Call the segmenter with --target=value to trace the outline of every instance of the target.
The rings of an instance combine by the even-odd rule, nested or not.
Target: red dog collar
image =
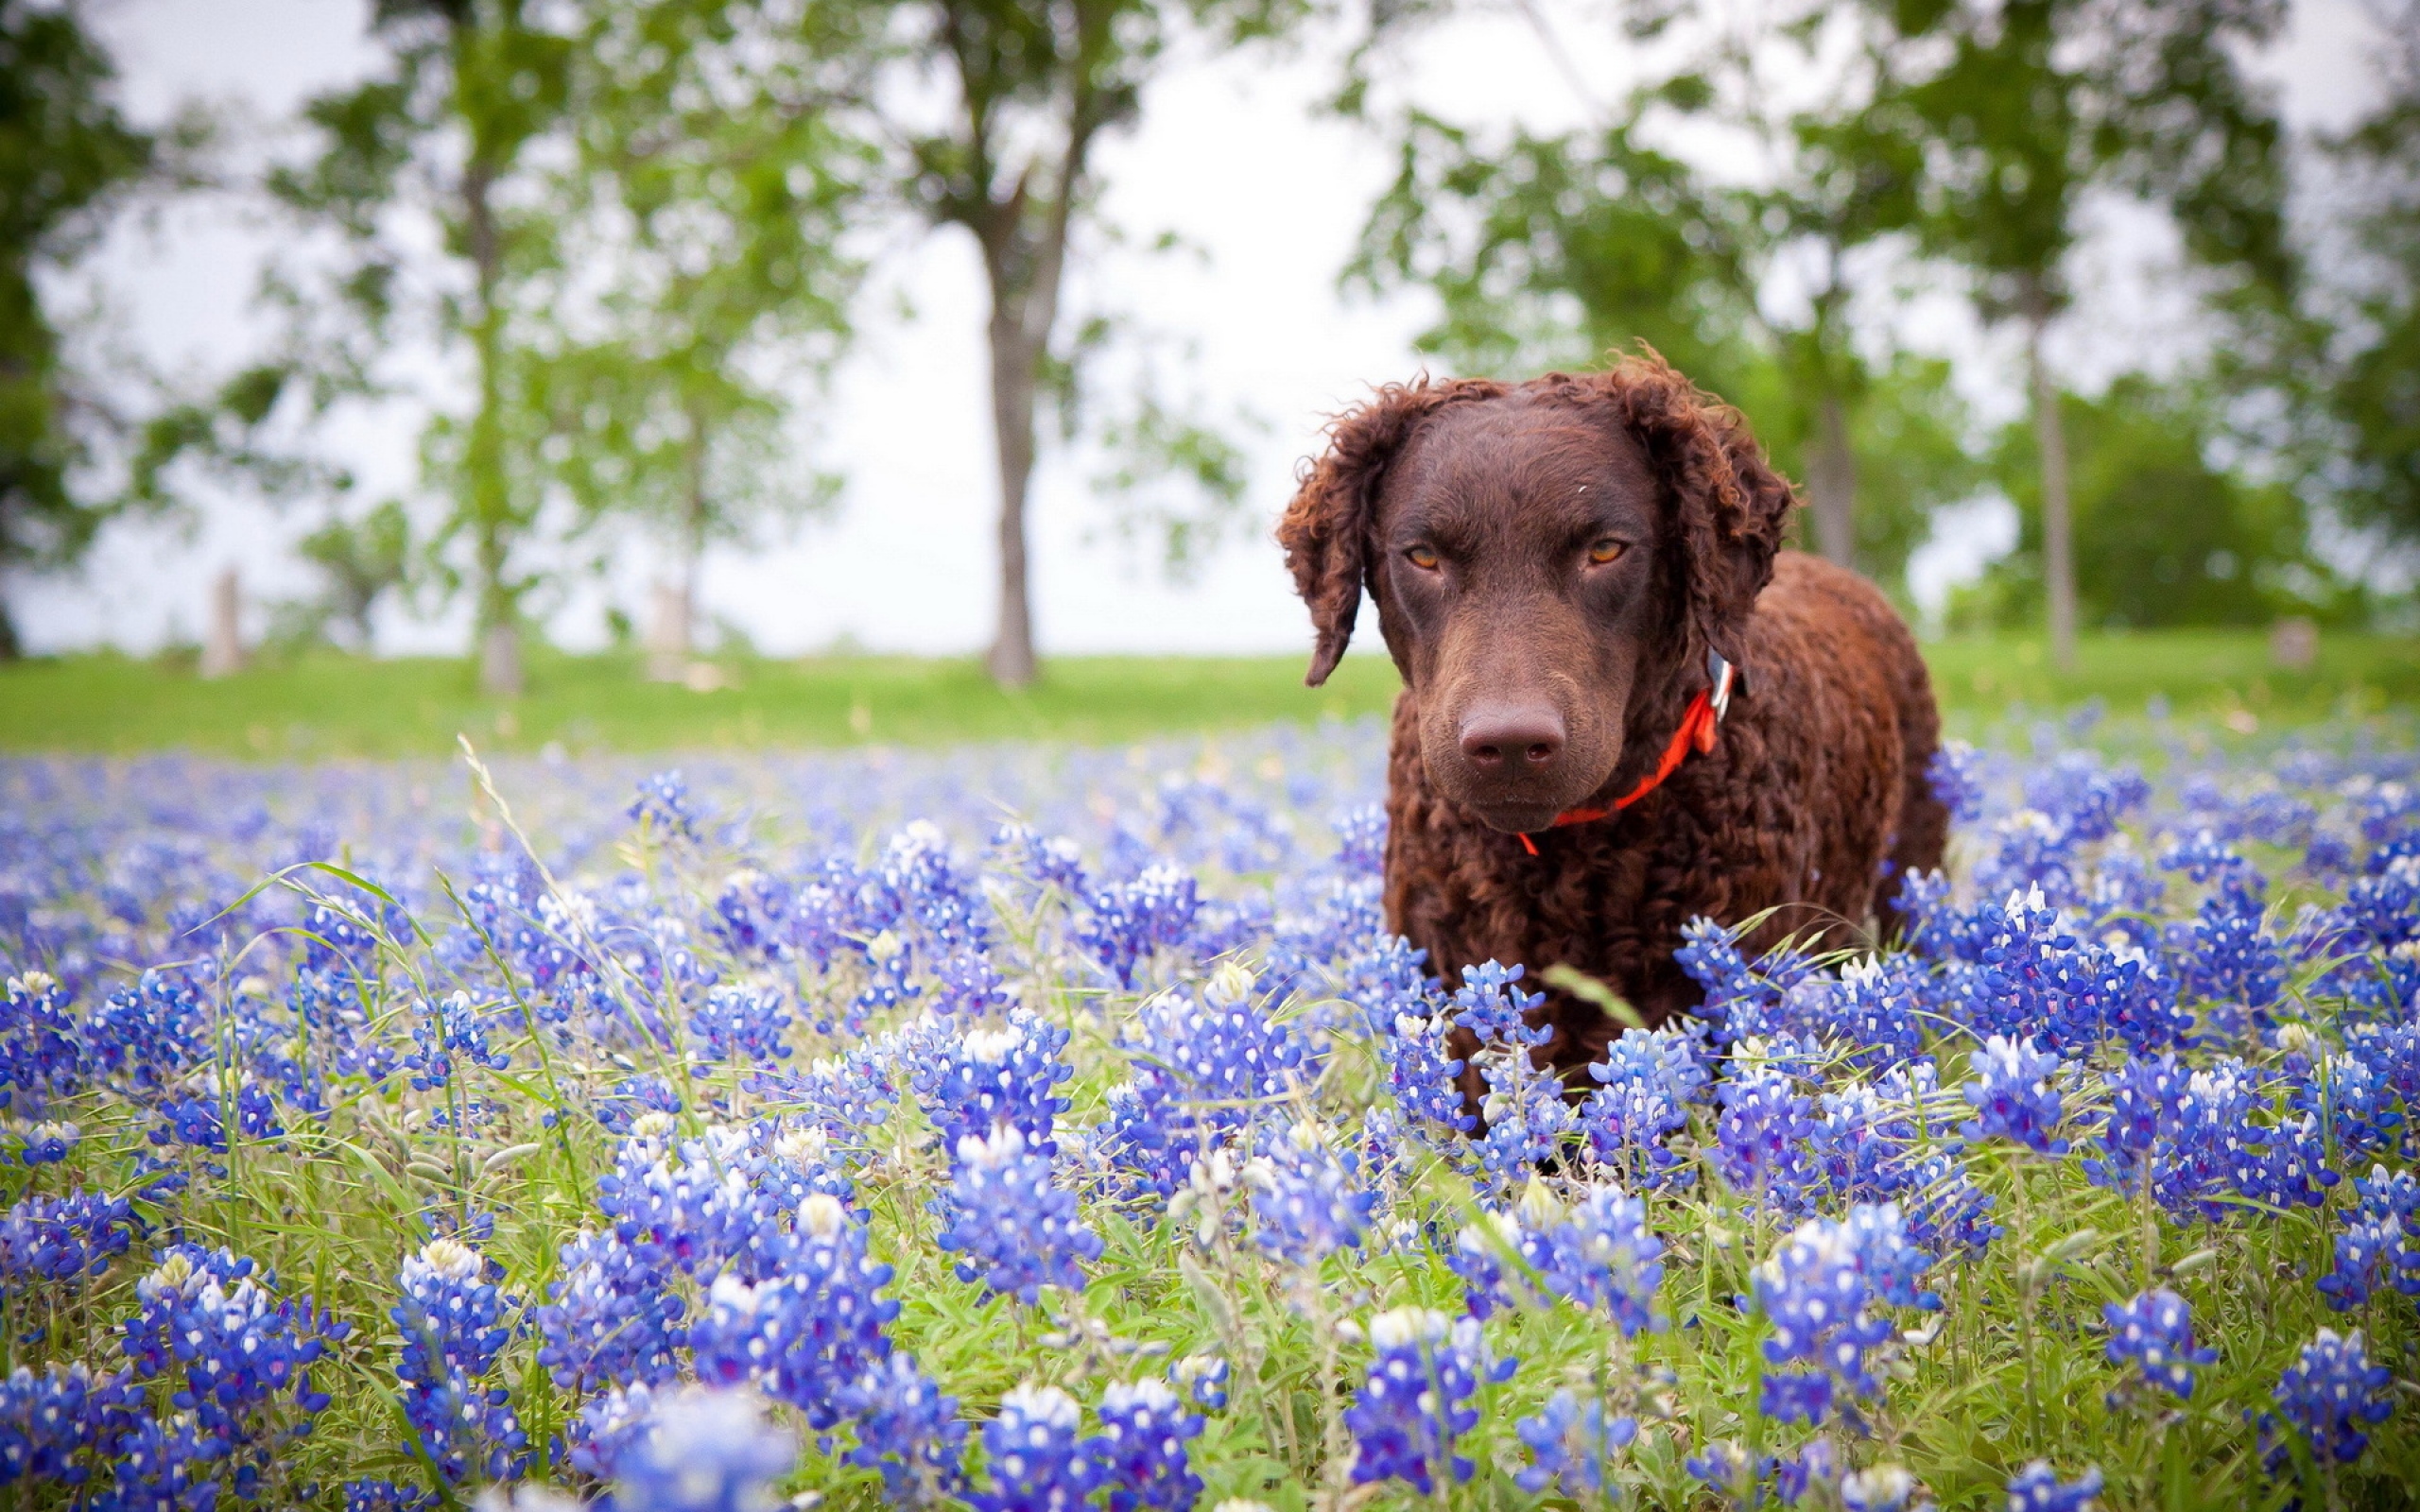
[[[1557,828],[1603,819],[1638,802],[1675,771],[1693,749],[1700,753],[1711,753],[1735,687],[1743,684],[1735,666],[1710,648],[1706,657],[1710,687],[1698,693],[1688,704],[1681,723],[1663,752],[1654,770],[1609,808],[1576,809],[1558,814],[1548,827]],[[1530,833],[1517,836],[1532,857],[1539,853]]]

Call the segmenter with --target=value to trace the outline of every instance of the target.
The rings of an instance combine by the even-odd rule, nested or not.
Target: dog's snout
[[[1460,745],[1466,759],[1476,767],[1495,774],[1542,770],[1551,765],[1566,746],[1566,729],[1561,714],[1549,706],[1542,705],[1491,705],[1475,708],[1466,714],[1461,729]]]

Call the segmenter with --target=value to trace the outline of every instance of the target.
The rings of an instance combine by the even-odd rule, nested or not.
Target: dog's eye
[[[1588,560],[1596,565],[1609,564],[1621,557],[1626,549],[1625,542],[1608,538],[1594,542],[1588,550]]]
[[[1411,546],[1404,554],[1413,565],[1426,571],[1435,571],[1440,565],[1441,559],[1438,553],[1431,547],[1424,544]]]

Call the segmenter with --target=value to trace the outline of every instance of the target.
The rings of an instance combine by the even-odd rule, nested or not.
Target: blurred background
[[[1189,706],[1236,719],[1382,707],[1392,673],[1368,656],[1318,699],[1295,685],[1307,633],[1268,531],[1329,415],[1417,372],[1526,375],[1649,343],[1747,414],[1807,501],[1802,542],[1867,572],[1919,623],[1950,699],[2185,696],[2256,724],[2270,701],[2394,703],[2420,690],[2420,4],[2398,0],[0,0],[0,743],[114,747],[175,741],[258,751],[415,748],[460,727],[507,743],[899,738],[1139,729]]]

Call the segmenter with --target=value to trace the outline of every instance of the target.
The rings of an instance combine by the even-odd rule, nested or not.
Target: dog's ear
[[[1410,385],[1387,385],[1366,404],[1338,417],[1329,426],[1327,450],[1304,467],[1297,490],[1275,532],[1298,593],[1311,612],[1317,639],[1305,683],[1317,687],[1332,673],[1351,639],[1369,570],[1380,492],[1388,468],[1424,421],[1446,404],[1500,394],[1504,386],[1482,380],[1451,380],[1434,384],[1424,376]]]
[[[1650,349],[1622,359],[1599,380],[1646,453],[1665,490],[1682,562],[1690,616],[1704,643],[1736,662],[1737,633],[1772,575],[1773,561],[1797,502],[1789,483],[1773,469],[1740,412],[1698,389]]]

